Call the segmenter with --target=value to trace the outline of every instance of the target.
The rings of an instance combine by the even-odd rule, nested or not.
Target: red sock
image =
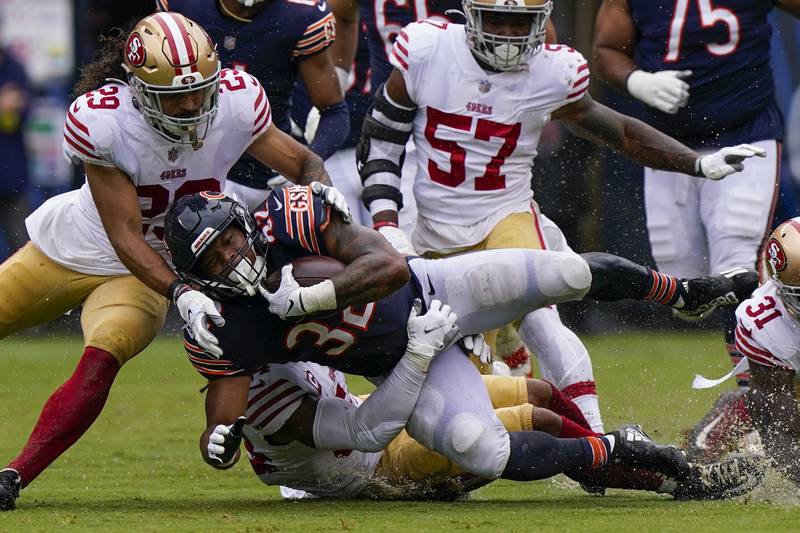
[[[680,296],[680,292],[678,289],[680,281],[677,278],[650,270],[649,288],[643,299],[653,301],[668,305],[672,305],[677,301]]]
[[[110,353],[91,347],[87,347],[73,375],[58,389],[50,397],[43,408],[38,421],[21,453],[7,466],[19,472],[23,487],[29,484],[48,466],[81,437],[99,415],[104,405],[113,382],[120,368],[118,361]]]
[[[587,429],[574,422],[561,414],[562,424],[561,430],[558,437],[563,438],[576,438],[592,436],[601,436],[601,435],[589,429]]]
[[[551,387],[552,396],[547,408],[552,411],[572,421],[586,429],[591,430],[591,426],[585,418],[579,407],[563,392],[556,388],[553,384],[548,382]],[[591,434],[594,435],[593,431]]]

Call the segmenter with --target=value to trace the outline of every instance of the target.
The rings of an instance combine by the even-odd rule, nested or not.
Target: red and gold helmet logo
[[[771,238],[767,244],[767,253],[768,259],[778,273],[785,270],[787,266],[787,262],[786,255],[780,243],[775,238]]]
[[[138,32],[133,32],[128,38],[125,49],[125,56],[128,63],[134,67],[139,67],[143,65],[145,61],[145,50],[142,39]]]

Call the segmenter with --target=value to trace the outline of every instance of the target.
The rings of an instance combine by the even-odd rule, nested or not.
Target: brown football
[[[292,261],[293,269],[293,276],[300,286],[307,287],[321,282],[330,278],[334,275],[343,270],[345,266],[342,262],[334,258],[325,256],[304,256],[296,259]],[[267,289],[271,292],[276,291],[280,285],[281,275],[280,270],[270,273],[267,279]]]

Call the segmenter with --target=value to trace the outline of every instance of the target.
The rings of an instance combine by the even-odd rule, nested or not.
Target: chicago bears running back
[[[236,0],[155,0],[158,9],[179,12],[195,20],[204,27],[217,46],[223,66],[248,72],[264,86],[272,106],[272,120],[281,131],[290,133],[291,97],[299,74],[307,86],[312,88],[310,95],[313,102],[322,112],[317,134],[310,144],[310,149],[324,159],[333,154],[345,139],[348,128],[348,113],[328,49],[335,37],[334,17],[324,0],[286,0],[247,2]],[[267,193],[267,181],[277,177],[275,172],[246,154],[230,171],[228,190],[253,208],[262,203]]]
[[[320,188],[292,187],[271,193],[264,209],[255,213],[260,230],[241,204],[216,193],[202,193],[183,199],[170,211],[166,239],[175,263],[186,281],[221,299],[226,320],[239,326],[215,329],[223,349],[219,357],[200,349],[189,331],[186,337],[189,358],[201,374],[214,379],[209,395],[240,402],[243,413],[249,380],[243,380],[264,363],[309,360],[368,376],[379,377],[394,367],[404,354],[403,329],[415,298],[427,305],[436,298],[453,307],[461,334],[469,335],[505,323],[537,307],[589,295],[597,299],[640,298],[661,284],[650,270],[607,254],[586,254],[585,259],[570,252],[510,249],[479,252],[437,260],[407,259],[392,249],[387,241],[369,229],[343,222],[342,217],[330,210]],[[450,347],[436,357],[408,425],[409,434],[430,449],[439,451],[469,472],[490,479],[502,476],[522,480],[546,476],[569,467],[553,457],[554,447],[568,446],[560,452],[585,465],[600,465],[614,449],[620,433],[604,437],[606,446],[594,449],[595,455],[579,453],[575,442],[555,442],[535,433],[507,433],[495,415],[476,370],[459,347]],[[308,287],[300,287],[292,275],[291,259],[313,254],[334,256],[347,266],[330,278]],[[669,286],[673,299],[695,306],[732,287],[719,285],[723,280],[713,278]],[[644,455],[628,459],[685,476],[679,460],[666,450],[645,447]],[[260,284],[267,271],[281,272],[280,287],[272,294]],[[233,419],[210,422],[230,424]]]

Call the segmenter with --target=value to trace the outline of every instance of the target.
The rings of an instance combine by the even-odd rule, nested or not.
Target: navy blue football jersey
[[[245,70],[259,80],[265,88],[272,107],[272,118],[275,126],[287,133],[291,133],[290,115],[291,109],[291,98],[298,72],[298,62],[305,57],[315,54],[330,46],[335,36],[334,20],[325,0],[270,0],[265,3],[265,7],[248,23],[223,14],[220,9],[218,0],[155,0],[159,10],[168,10],[180,13],[200,24],[207,32],[217,47],[223,67]],[[266,180],[276,175],[273,171],[246,154],[232,169],[227,178],[237,183],[265,188]]]
[[[268,311],[268,302],[262,296],[232,298],[223,302],[221,312],[227,322],[222,328],[211,327],[224,354],[218,358],[207,354],[191,336],[188,330],[184,332],[186,350],[190,361],[197,371],[209,379],[252,373],[266,363],[283,363],[297,361],[310,361],[345,372],[367,376],[378,376],[389,372],[405,352],[407,341],[406,324],[413,301],[420,293],[419,283],[414,278],[405,287],[386,298],[373,303],[354,305],[325,317],[310,318],[302,321],[285,321]],[[265,208],[256,212],[255,216],[268,242],[268,270],[273,273],[295,258],[311,255],[326,255],[322,234],[329,221],[330,209],[306,186],[295,186],[272,192],[266,202]]]
[[[445,14],[451,10],[463,11],[461,0],[422,0],[403,2],[392,0],[359,0],[359,8],[360,16],[366,25],[369,44],[370,67],[371,73],[371,87],[373,91],[386,81],[392,69],[389,59],[395,39],[403,28],[410,23],[422,20],[429,19],[458,23],[464,23],[464,17],[459,13]]]
[[[696,148],[710,148],[769,139],[781,139],[783,134],[783,120],[775,100],[774,85],[770,63],[770,41],[772,29],[767,17],[774,4],[771,0],[628,0],[637,34],[637,41],[634,58],[638,68],[650,72],[666,70],[692,70],[692,75],[686,80],[690,87],[690,97],[687,106],[672,116],[647,106],[645,120],[655,127]]]
[[[345,94],[345,102],[348,108],[350,121],[350,130],[348,136],[339,149],[345,149],[355,146],[360,135],[362,123],[372,102],[370,94],[369,63],[369,51],[365,25],[362,24],[355,60],[351,68],[351,76],[352,80]],[[303,82],[299,78],[292,100],[292,120],[305,131],[307,116],[312,107],[307,91]]]

